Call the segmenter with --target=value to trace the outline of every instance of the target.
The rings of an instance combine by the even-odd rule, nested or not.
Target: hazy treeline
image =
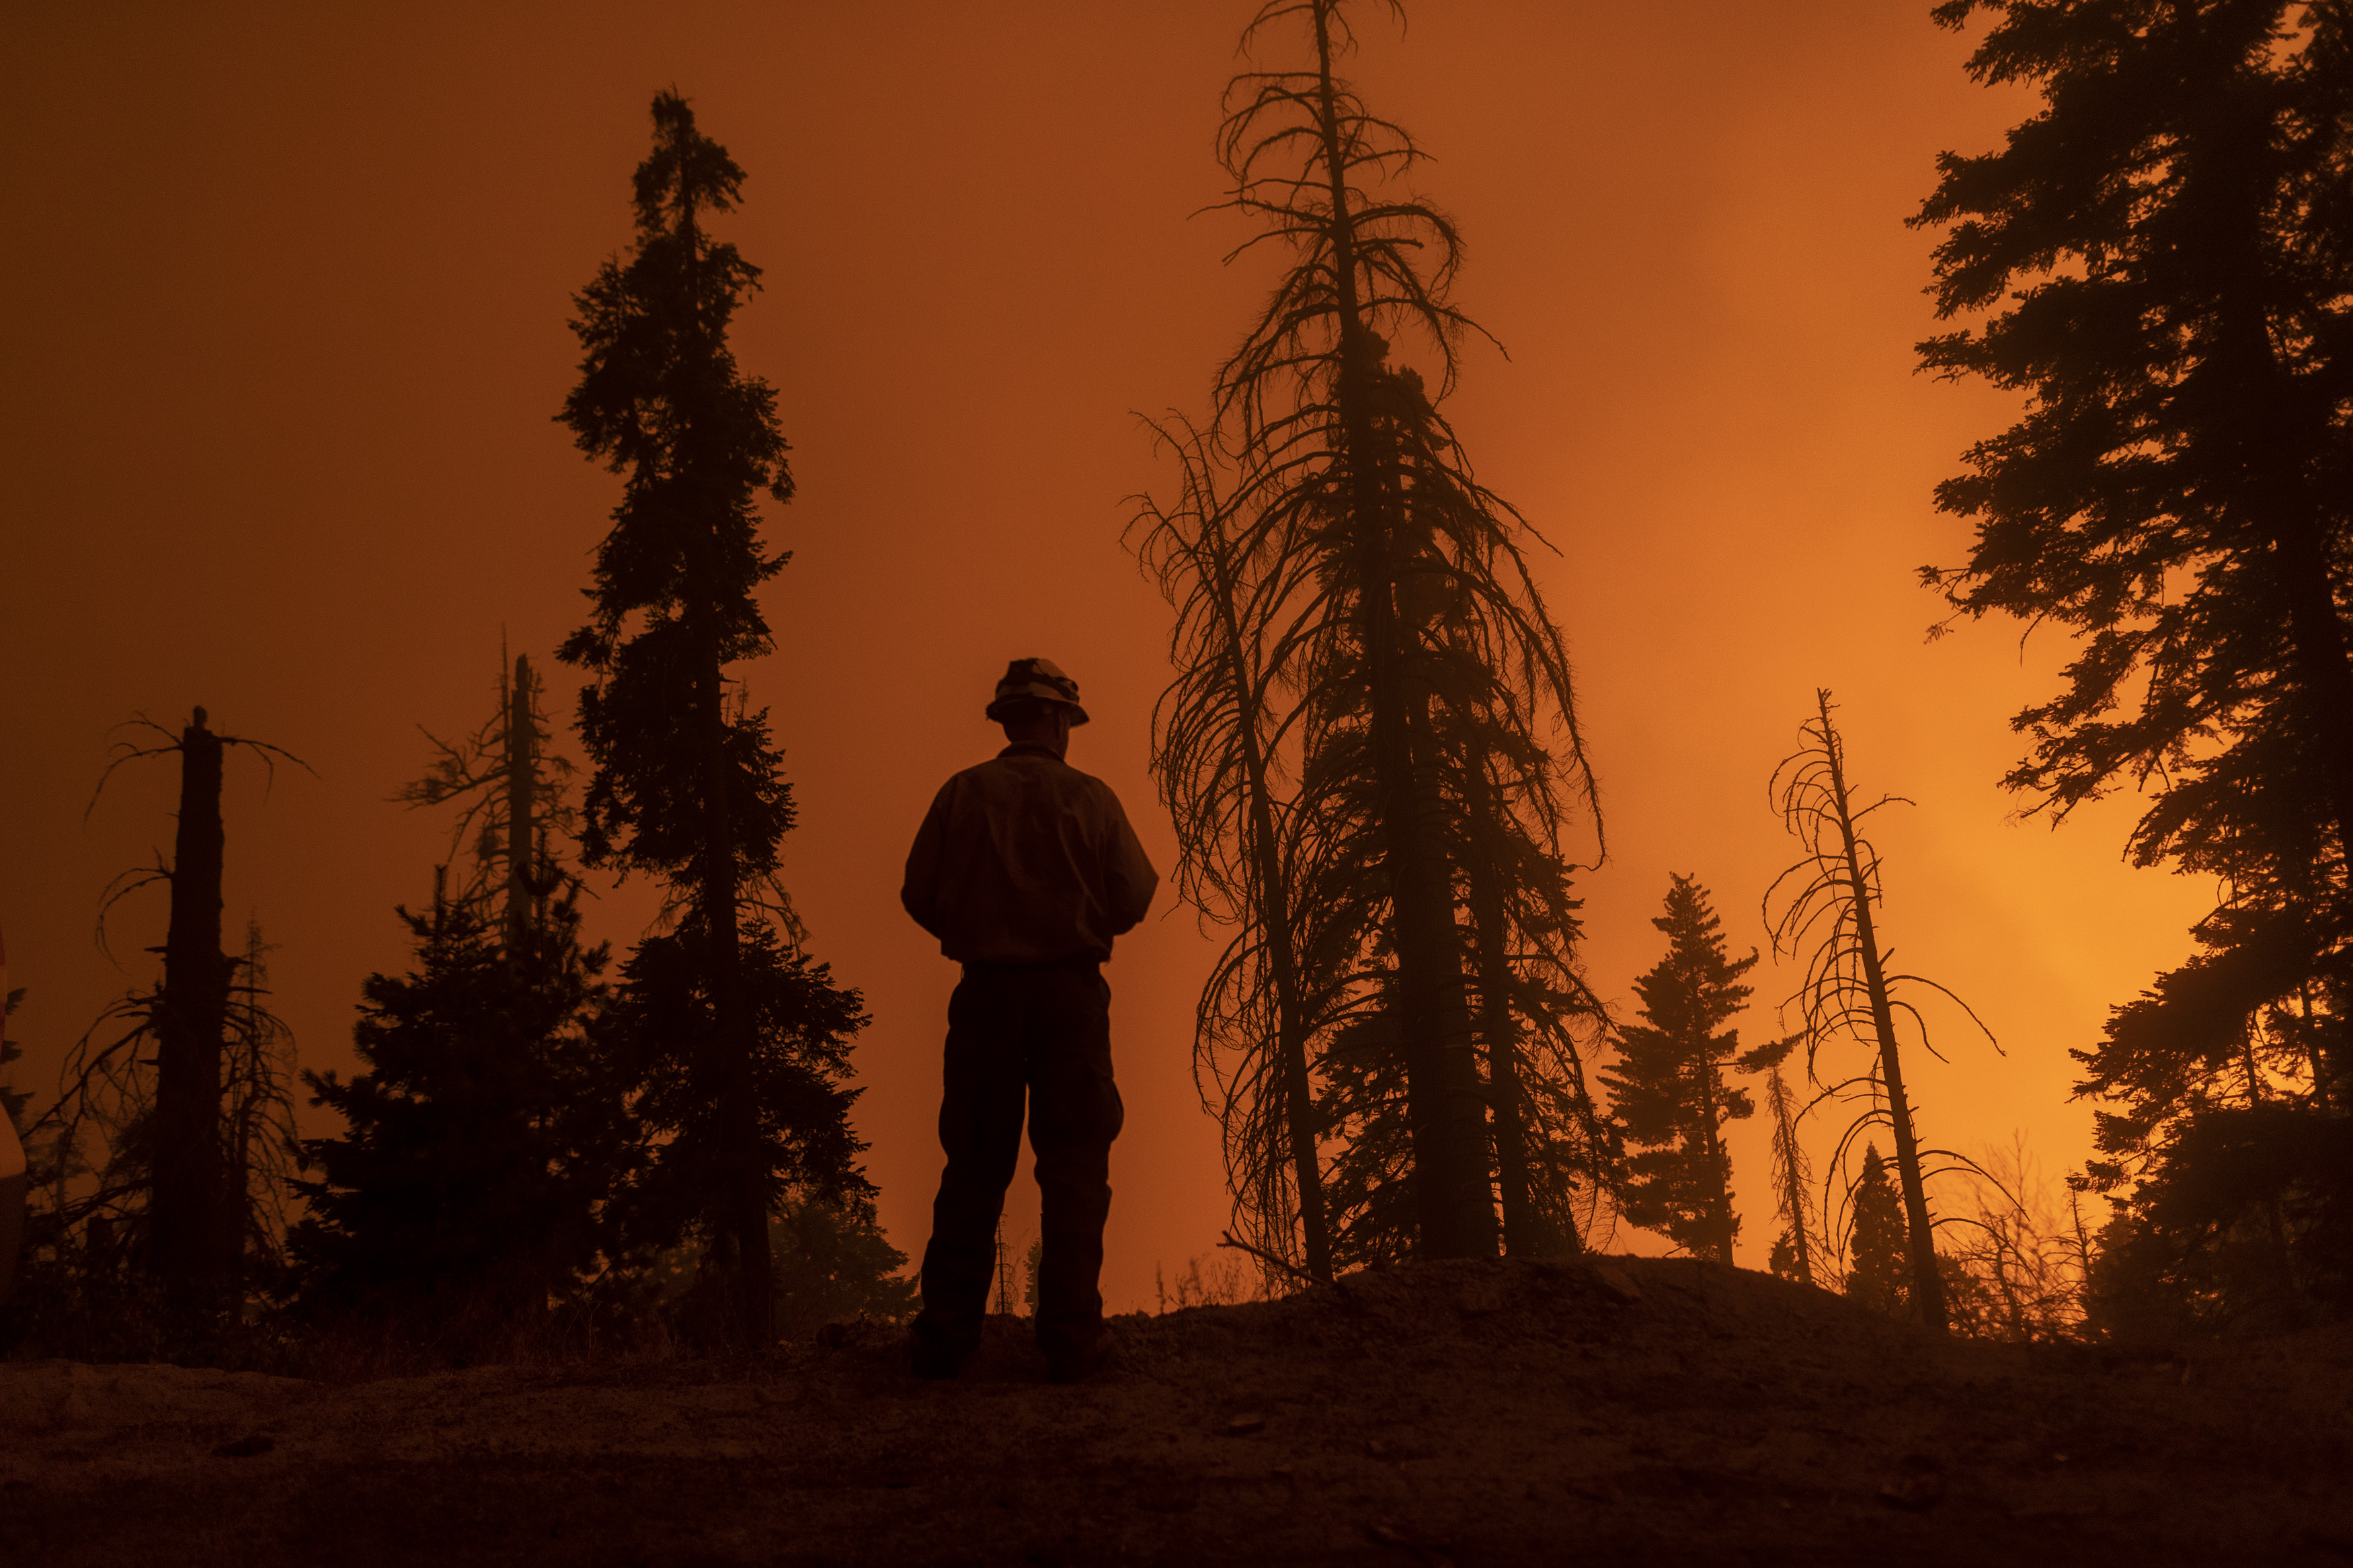
[[[1339,0],[1274,0],[1244,34],[1253,68],[1234,79],[1220,141],[1230,197],[1285,266],[1198,417],[1159,423],[1180,471],[1172,499],[1145,504],[1134,541],[1179,614],[1154,761],[1184,849],[1183,889],[1229,938],[1197,1020],[1205,1098],[1223,1118],[1240,1246],[1277,1281],[1393,1257],[1571,1252],[1623,1219],[1728,1263],[1739,1227],[1722,1127],[1757,1109],[1736,1075],[1764,1075],[1779,1231],[1773,1267],[1935,1326],[2010,1335],[2289,1322],[2345,1305],[2353,1241],[2353,1128],[2342,1101],[2346,831],[2353,820],[2353,680],[2345,634],[2348,281],[2353,58],[2338,8],[2264,3],[2135,6],[1952,2],[1933,14],[1949,28],[1993,14],[1971,75],[2039,89],[2045,107],[1989,155],[1948,155],[1915,223],[1941,231],[1934,292],[1955,330],[1920,346],[1925,366],[2023,393],[2025,416],[1971,450],[1937,504],[1978,524],[1967,563],[1923,573],[1958,616],[2012,614],[2078,639],[2063,694],[2018,716],[2033,751],[2004,782],[2052,814],[2122,784],[2146,795],[2134,858],[2218,876],[2226,899],[2197,932],[2207,952],[2116,1011],[2105,1041],[2079,1051],[2103,1155],[2072,1179],[2063,1214],[2020,1150],[1996,1166],[1925,1143],[1903,1079],[1906,1052],[1933,1047],[1922,1001],[1979,1028],[1969,1007],[1926,976],[1892,973],[1877,922],[1884,883],[1865,819],[1886,804],[1855,780],[1825,690],[1771,792],[1800,856],[1764,900],[1776,946],[1801,967],[1784,1036],[1743,1048],[1730,1023],[1750,1000],[1704,887],[1677,877],[1658,922],[1669,951],[1635,985],[1639,1020],[1608,1019],[1580,973],[1570,840],[1599,852],[1602,833],[1562,640],[1525,563],[1546,539],[1478,479],[1442,408],[1476,326],[1454,302],[1460,231],[1411,180],[1419,152],[1334,68],[1354,42]],[[1834,1153],[1818,1180],[1801,1129],[1832,1115]],[[2095,1237],[2082,1215],[2086,1193],[2113,1200]],[[1588,1092],[1588,1058],[1610,1093],[1606,1112]]]
[[[5,1320],[10,1339],[36,1352],[233,1354],[259,1336],[470,1357],[550,1336],[681,1336],[703,1344],[758,1344],[842,1315],[902,1313],[913,1291],[879,1229],[849,1118],[849,1049],[867,1020],[860,999],[807,952],[776,871],[795,812],[766,720],[729,669],[773,647],[754,591],[784,563],[760,541],[758,500],[788,501],[793,488],[771,387],[736,367],[727,330],[759,273],[710,226],[738,202],[744,175],[673,93],[654,100],[654,148],[635,176],[637,240],[576,298],[581,377],[558,417],[622,479],[622,498],[594,562],[590,619],[558,652],[586,675],[575,726],[589,767],[575,802],[527,656],[501,671],[497,706],[479,731],[445,745],[402,799],[453,813],[453,860],[433,871],[430,906],[398,911],[414,941],[411,970],[366,979],[354,1039],[362,1072],[301,1075],[313,1100],[346,1123],[340,1136],[296,1139],[285,1032],[269,1017],[259,934],[242,960],[222,952],[220,783],[224,748],[276,749],[213,733],[201,709],[177,740],[117,760],[176,755],[185,781],[174,858],[137,879],[167,884],[172,904],[162,984],[125,999],[73,1050],[58,1099],[25,1126],[37,1181],[26,1277]],[[660,920],[620,961],[581,938],[582,871],[648,876],[665,892]]]

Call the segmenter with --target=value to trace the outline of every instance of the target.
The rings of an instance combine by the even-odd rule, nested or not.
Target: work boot
[[[961,1365],[977,1346],[935,1331],[926,1331],[928,1326],[919,1319],[912,1335],[912,1366],[914,1375],[921,1379],[936,1381],[952,1380],[957,1377]]]

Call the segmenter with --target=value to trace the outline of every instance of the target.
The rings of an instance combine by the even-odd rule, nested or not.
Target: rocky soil
[[[1119,1320],[1113,1366],[1088,1385],[1052,1387],[1010,1319],[955,1384],[912,1380],[892,1330],[858,1329],[760,1363],[502,1367],[345,1385],[157,1366],[0,1364],[0,1562],[9,1564],[739,1563],[2353,1563],[2353,1334],[2126,1352],[1939,1343],[1778,1279],[1686,1261],[1624,1258],[1591,1265],[1453,1264],[1369,1272],[1285,1301]]]

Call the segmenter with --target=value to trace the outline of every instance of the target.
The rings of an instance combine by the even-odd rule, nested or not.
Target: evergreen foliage
[[[700,132],[686,101],[666,91],[653,100],[654,149],[635,175],[637,239],[627,258],[608,262],[577,300],[582,375],[561,413],[583,450],[624,476],[624,494],[595,561],[592,620],[564,645],[559,657],[589,671],[578,721],[594,768],[583,805],[582,852],[586,866],[656,875],[670,883],[673,928],[646,941],[625,964],[605,1040],[640,1087],[637,1108],[656,1153],[627,1207],[637,1240],[666,1246],[691,1225],[710,1243],[710,1260],[736,1279],[738,1332],[757,1343],[775,1321],[768,1217],[787,1182],[855,1201],[869,1193],[847,1124],[846,1045],[865,1021],[858,997],[797,950],[797,928],[776,879],[780,840],[795,818],[765,710],[753,710],[725,670],[774,647],[755,592],[786,563],[759,540],[758,497],[788,501],[793,488],[771,386],[740,371],[726,341],[733,313],[757,286],[758,269],[706,231],[709,218],[736,207],[745,176],[722,146]]]
[[[1328,1184],[1335,1258],[1349,1267],[1392,1265],[1412,1259],[1419,1230],[1408,1090],[1398,1021],[1392,1013],[1376,1012],[1347,1020],[1329,1035],[1321,1056],[1320,1121],[1344,1133],[1331,1157]]]
[[[1851,1197],[1849,1258],[1844,1293],[1862,1305],[1891,1317],[1908,1317],[1912,1297],[1912,1270],[1909,1233],[1899,1195],[1875,1144],[1869,1144]]]
[[[1217,378],[1211,429],[1174,434],[1187,476],[1178,504],[1144,507],[1144,553],[1177,605],[1176,679],[1157,715],[1155,767],[1180,837],[1182,887],[1208,917],[1236,927],[1198,1013],[1200,1061],[1218,1084],[1242,1229],[1262,1261],[1314,1276],[1327,1244],[1330,1261],[1492,1254],[1499,1236],[1515,1252],[1576,1246],[1575,1185],[1589,1199],[1607,1142],[1584,1088],[1577,1032],[1599,1014],[1575,967],[1576,909],[1563,843],[1572,816],[1592,806],[1565,648],[1522,553],[1536,538],[1509,505],[1480,485],[1440,409],[1469,320],[1450,301],[1461,242],[1451,218],[1397,183],[1422,154],[1334,71],[1353,43],[1338,0],[1273,0],[1253,20],[1245,47],[1294,26],[1309,35],[1313,63],[1235,77],[1219,141],[1235,210],[1290,253],[1268,304]],[[1436,381],[1390,357],[1392,339],[1410,341]]]
[[[919,1306],[917,1280],[902,1272],[909,1259],[888,1242],[871,1204],[818,1198],[787,1191],[770,1217],[776,1339],[807,1342],[828,1324],[854,1321],[904,1322]],[[645,1286],[670,1328],[690,1342],[724,1337],[735,1309],[733,1266],[710,1266],[709,1249],[701,1237],[689,1233],[677,1244],[652,1256],[631,1283]]]
[[[1936,15],[1955,28],[1983,9],[1995,19],[1968,66],[1978,81],[2037,89],[2043,103],[1995,153],[1941,159],[1942,179],[1915,221],[1945,231],[1935,258],[1939,313],[1976,321],[1922,344],[1925,365],[2024,394],[2025,416],[1968,453],[1968,470],[1938,487],[1939,506],[1977,524],[1967,565],[1926,572],[1959,616],[2008,615],[2068,628],[2077,651],[2058,693],[2016,717],[2032,749],[2004,781],[2055,816],[2120,786],[2149,796],[2128,846],[2137,864],[2168,863],[2221,882],[2225,900],[2194,931],[2203,950],[2116,1014],[2084,1063],[2081,1092],[2106,1102],[2090,1184],[2127,1205],[2103,1289],[2157,1291],[2142,1310],[2164,1319],[2219,1323],[2241,1308],[2270,1318],[2352,1268],[2353,1186],[2346,1182],[2347,833],[2353,825],[2353,679],[2345,630],[2353,468],[2353,297],[2345,287],[2353,226],[2353,18],[2339,5],[2253,0],[2116,5],[2104,0],[1952,0]],[[2236,1240],[2278,1224],[2297,1268],[2250,1269]]]
[[[2285,1100],[2248,1106],[2209,1105],[2184,1118],[2126,1206],[2102,1231],[2086,1292],[2086,1313],[2094,1328],[2113,1337],[2131,1339],[2296,1327],[2317,1310],[2337,1315],[2353,1311],[2353,1284],[2346,1260],[2352,1257],[2353,1151],[2341,1119]]]
[[[782,1203],[771,1227],[776,1266],[778,1336],[785,1339],[806,1338],[825,1324],[859,1319],[898,1323],[912,1317],[918,1304],[915,1280],[902,1274],[909,1259],[891,1245],[877,1223],[871,1204],[793,1196]],[[1034,1258],[1031,1271],[1034,1299]]]
[[[635,1091],[631,1112],[649,1134],[660,1140],[651,1161],[625,1195],[628,1237],[638,1245],[709,1226],[711,1205],[733,1178],[729,1104],[713,1092],[707,1061],[722,1026],[707,984],[707,948],[688,932],[649,936],[623,962],[617,992],[597,1026],[598,1037]],[[762,1202],[772,1208],[790,1187],[854,1208],[873,1197],[857,1158],[864,1148],[849,1129],[846,1111],[856,1091],[842,1089],[853,1038],[869,1022],[859,993],[832,984],[828,968],[786,948],[772,927],[748,924],[739,943],[742,982],[754,1044],[747,1070],[761,1163]],[[733,1265],[723,1239],[713,1260],[723,1269]]]
[[[1668,937],[1668,952],[1654,967],[1633,983],[1643,1023],[1619,1029],[1620,1060],[1601,1069],[1630,1154],[1624,1173],[1625,1214],[1636,1224],[1661,1230],[1691,1253],[1729,1265],[1740,1225],[1732,1205],[1730,1155],[1721,1135],[1725,1123],[1754,1115],[1754,1101],[1746,1090],[1725,1083],[1724,1069],[1739,1053],[1738,1030],[1723,1026],[1745,1009],[1753,989],[1740,981],[1760,960],[1757,952],[1733,960],[1705,890],[1693,877],[1672,876],[1662,915],[1650,922]]]
[[[575,895],[552,902],[515,952],[475,904],[438,898],[427,914],[399,911],[414,940],[415,967],[409,974],[369,976],[353,1045],[366,1068],[345,1081],[333,1072],[303,1074],[316,1104],[338,1112],[348,1131],[304,1142],[305,1166],[318,1176],[293,1184],[310,1208],[289,1237],[303,1308],[313,1317],[351,1310],[391,1316],[416,1314],[491,1327],[534,1312],[572,1291],[599,1266],[603,1206],[637,1155],[637,1139],[607,1064],[599,1058],[586,1026],[602,1003],[606,950],[580,947]]]

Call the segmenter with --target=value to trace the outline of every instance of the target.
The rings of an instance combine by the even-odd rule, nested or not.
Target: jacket
[[[966,963],[1038,963],[1081,958],[1106,961],[1114,937],[1135,927],[1147,910],[1159,880],[1112,789],[1041,747],[1014,744],[990,761],[955,773],[937,794],[909,854],[901,900],[911,916],[939,941],[946,957]]]

